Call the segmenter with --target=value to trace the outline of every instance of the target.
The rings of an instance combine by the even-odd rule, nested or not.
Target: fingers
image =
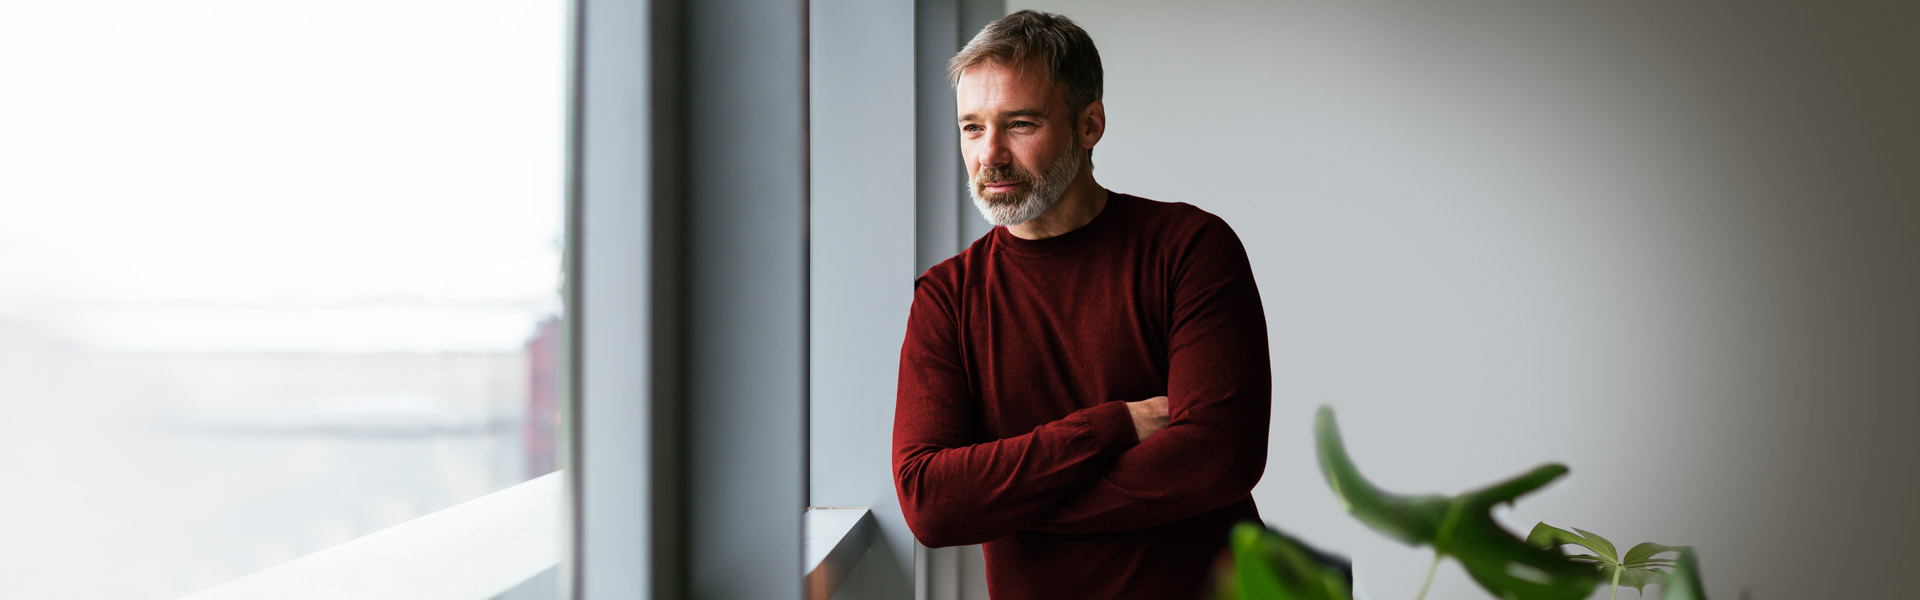
[[[1153,410],[1155,415],[1163,420],[1168,419],[1170,408],[1168,396],[1157,396],[1146,401]]]

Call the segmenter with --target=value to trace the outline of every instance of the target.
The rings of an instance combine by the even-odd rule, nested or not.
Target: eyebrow
[[[999,113],[998,116],[1002,118],[1024,117],[1033,118],[1042,118],[1046,116],[1045,110],[1030,108],[1025,108]],[[980,120],[978,113],[970,113],[959,117],[958,121],[963,122]]]

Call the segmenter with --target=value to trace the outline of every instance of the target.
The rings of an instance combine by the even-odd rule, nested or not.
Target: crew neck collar
[[[1010,252],[1028,256],[1044,256],[1065,252],[1081,246],[1098,236],[1099,232],[1107,228],[1115,213],[1124,210],[1131,202],[1131,196],[1102,189],[1107,195],[1106,205],[1090,221],[1080,227],[1053,237],[1031,240],[1014,235],[1006,226],[996,226],[992,232],[996,243]]]

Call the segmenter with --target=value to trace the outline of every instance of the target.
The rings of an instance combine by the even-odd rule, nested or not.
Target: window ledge
[[[559,471],[401,524],[198,593],[182,600],[290,600],[377,597],[402,597],[420,600],[481,600],[494,597],[560,564],[565,546],[564,474]],[[877,526],[870,509],[809,507],[805,514],[804,582],[807,599],[827,600],[867,552]]]
[[[564,475],[560,471],[403,523],[189,596],[183,600],[402,598],[421,600],[481,600],[492,598],[559,564],[565,547]]]
[[[803,553],[806,596],[807,600],[828,600],[869,548],[877,525],[868,508],[843,508],[809,507],[805,514],[805,548]]]

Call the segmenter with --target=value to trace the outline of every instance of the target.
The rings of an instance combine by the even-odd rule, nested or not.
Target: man
[[[1235,521],[1260,518],[1249,494],[1265,466],[1271,386],[1263,311],[1244,249],[1226,222],[1197,208],[1108,192],[1093,180],[1090,153],[1105,131],[1099,56],[1088,34],[1063,16],[1023,11],[988,24],[949,64],[958,103],[962,148],[975,204],[996,229],[918,279],[901,361],[892,453],[897,490],[909,528],[929,547],[984,543],[990,595],[998,600],[1080,598],[1196,598],[1204,591],[1210,567]]]

